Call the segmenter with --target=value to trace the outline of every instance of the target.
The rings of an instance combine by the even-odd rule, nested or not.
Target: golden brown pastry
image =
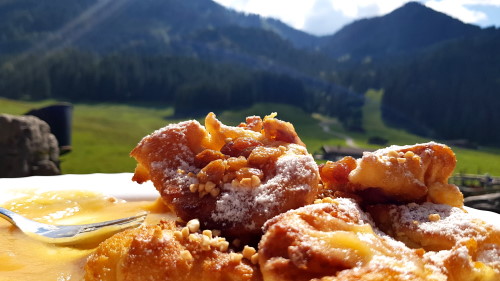
[[[351,157],[347,157],[336,162],[328,162],[320,168],[321,179],[332,195],[336,192],[345,193],[353,193],[369,203],[395,203],[422,202],[426,201],[459,207],[463,205],[463,196],[457,186],[448,183],[448,179],[451,175],[456,165],[455,155],[449,147],[441,144],[431,142],[407,146],[392,146],[372,152],[365,152],[362,158],[356,160]]]
[[[420,254],[424,251],[413,250],[385,235],[374,227],[371,219],[359,207],[352,199],[340,198],[322,200],[329,203],[315,204],[289,211],[270,220],[265,225],[265,233],[259,245],[259,263],[265,281],[313,280],[446,280],[440,272],[426,269]]]
[[[125,231],[116,235],[101,243],[97,249],[89,258],[85,267],[85,281],[138,281],[145,280],[222,281],[255,281],[262,280],[260,272],[257,266],[257,256],[239,253],[229,252],[228,247],[229,243],[222,237],[214,237],[210,231],[198,232],[199,224],[194,223],[181,229],[176,229],[172,222],[159,225],[150,225]]]
[[[461,241],[473,239],[480,244],[487,243],[500,244],[500,230],[493,226],[479,219],[475,218],[462,209],[441,204],[437,204],[426,202],[422,204],[411,203],[404,205],[377,205],[368,207],[367,210],[371,215],[380,229],[389,235],[403,242],[410,247],[436,251],[443,250],[448,250]]]
[[[401,241],[411,248],[420,248],[431,252],[426,253],[424,260],[430,265],[434,265],[451,277],[450,280],[500,280],[500,230],[494,226],[472,216],[462,209],[445,205],[426,202],[422,204],[411,203],[406,205],[378,205],[369,207],[368,211],[373,217],[375,222],[380,229],[397,240]]]
[[[205,120],[205,127],[193,120],[167,126],[144,138],[130,154],[138,161],[133,180],[141,183],[150,179],[160,193],[165,203],[183,220],[198,218],[205,229],[220,229],[225,236],[240,239],[244,242],[259,239],[262,225],[269,219],[282,212],[312,203],[318,192],[319,175],[317,165],[294,130],[292,124],[274,118],[275,114],[267,116],[263,120],[256,116],[250,117],[237,127],[227,126],[216,119],[214,113],[209,113]]]
[[[265,233],[259,245],[259,262],[264,279],[273,281],[304,280],[426,280],[468,281],[475,280],[489,281],[500,280],[500,231],[494,227],[467,215],[462,209],[431,203],[396,206],[379,205],[368,209],[376,216],[374,222],[368,213],[363,212],[354,199],[340,198],[325,198],[319,203],[289,211],[270,220],[265,225]]]

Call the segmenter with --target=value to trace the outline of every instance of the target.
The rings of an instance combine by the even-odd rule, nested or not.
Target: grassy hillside
[[[366,94],[366,102],[363,111],[363,125],[367,133],[363,136],[357,136],[358,140],[362,140],[366,141],[370,136],[381,136],[389,140],[389,144],[394,144],[401,145],[432,141],[445,143],[447,141],[426,139],[409,133],[403,130],[390,128],[385,125],[382,119],[381,114],[380,107],[383,91],[370,90]],[[458,147],[451,146],[457,157],[457,166],[454,172],[461,173],[481,174],[488,173],[491,175],[500,175],[500,149],[486,148],[482,147],[477,150],[466,149]],[[365,143],[361,145],[365,148]]]
[[[173,111],[170,107],[133,106],[129,105],[107,104],[78,104],[74,106],[72,140],[73,151],[63,156],[61,165],[63,173],[132,172],[136,163],[127,155],[142,137],[169,123],[181,121],[171,118]],[[372,145],[368,145],[367,141],[370,136],[382,136],[388,139],[391,144],[409,144],[428,141],[405,132],[386,127],[383,123],[378,108],[381,92],[371,91],[367,94],[368,100],[364,109],[364,123],[366,130],[366,134],[345,132],[337,121],[323,116],[312,116],[292,106],[275,104],[259,104],[243,110],[233,111],[225,111],[218,114],[218,118],[227,124],[236,125],[243,121],[246,116],[255,115],[264,116],[274,112],[278,112],[278,118],[293,123],[300,137],[307,145],[309,151],[313,153],[319,150],[323,144],[334,145],[345,145],[345,140],[339,137],[323,131],[318,122],[327,122],[334,133],[348,135],[354,139],[355,144],[361,147],[378,148]],[[488,173],[492,175],[500,176],[500,150],[470,150],[454,148],[458,159],[457,172],[472,173]],[[0,99],[0,113],[22,114],[33,108],[41,107],[53,103],[53,101],[33,102],[24,102]]]
[[[61,166],[63,173],[67,173],[124,172],[132,172],[136,162],[127,155],[142,137],[169,123],[163,117],[173,114],[171,109],[157,109],[124,105],[88,104],[76,104],[73,113],[72,144],[73,151],[61,157]],[[22,114],[33,108],[40,107],[51,103],[50,101],[38,102],[22,102],[0,99],[0,113]]]

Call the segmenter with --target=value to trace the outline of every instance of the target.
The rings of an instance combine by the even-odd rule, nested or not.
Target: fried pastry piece
[[[449,250],[461,241],[473,239],[480,244],[496,244],[500,245],[500,230],[495,227],[479,219],[473,217],[464,210],[460,208],[453,207],[446,205],[426,202],[422,204],[411,203],[404,205],[378,205],[370,206],[366,209],[371,215],[375,221],[376,225],[387,234],[413,248],[422,248],[429,251]]]
[[[225,236],[241,239],[245,243],[253,239],[258,239],[262,233],[261,228],[265,221],[285,211],[312,203],[318,192],[319,175],[317,165],[294,130],[292,124],[274,118],[275,114],[263,118],[252,116],[237,127],[227,126],[218,121],[212,112],[206,116],[204,127],[194,120],[169,125],[144,138],[131,153],[138,163],[133,180],[141,183],[150,179],[160,193],[164,202],[181,218],[186,221],[197,217],[201,222],[204,229],[220,229]]]
[[[400,206],[392,205],[381,205],[371,206],[367,209],[381,230],[412,248],[422,248],[429,252],[425,255],[426,264],[435,266],[450,276],[450,280],[500,280],[500,230],[494,226],[473,217],[462,209],[445,205],[426,202],[422,204],[412,203]]]
[[[413,250],[407,247],[403,243],[396,241],[373,227],[373,222],[359,207],[354,200],[343,198],[330,199],[322,201],[330,203],[322,203],[310,205],[294,210],[289,211],[270,220],[265,225],[265,233],[259,245],[259,262],[264,279],[272,281],[305,280],[446,280],[446,276],[431,268],[427,269],[420,255],[422,251]]]
[[[463,206],[463,196],[457,186],[448,183],[448,179],[451,175],[456,165],[455,155],[449,147],[441,144],[431,142],[407,146],[392,146],[372,152],[365,152],[362,158],[356,160],[351,157],[346,157],[336,162],[328,162],[320,168],[321,178],[327,189],[332,193],[338,192],[353,193],[359,196],[368,203],[408,202],[422,202],[426,201],[459,207]]]
[[[209,233],[202,234],[190,231],[188,227],[181,230],[175,230],[175,226],[171,223],[166,223],[162,225],[149,225],[119,233],[101,243],[97,249],[89,258],[85,267],[85,281],[117,281],[166,280],[201,281],[222,280],[226,281],[233,280],[241,281],[262,280],[258,267],[239,253],[228,253],[228,244],[224,238],[214,237]]]

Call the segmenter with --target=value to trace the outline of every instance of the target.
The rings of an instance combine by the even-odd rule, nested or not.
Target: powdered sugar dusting
[[[488,244],[479,252],[477,256],[477,260],[491,265],[500,269],[500,245],[494,244]]]
[[[187,184],[195,183],[197,179],[186,175],[190,172],[195,173],[199,172],[199,169],[192,165],[194,162],[195,154],[188,146],[188,126],[194,126],[202,127],[196,120],[192,120],[168,125],[154,132],[142,141],[147,145],[147,138],[154,138],[161,141],[161,146],[154,149],[149,149],[149,159],[162,159],[158,161],[152,161],[150,164],[151,174],[162,174],[164,178],[164,184],[161,185],[169,188],[180,189]],[[163,192],[168,192],[168,190],[163,190]]]
[[[419,143],[412,145],[402,145],[404,146],[397,145],[393,145],[380,149],[377,150],[373,152],[366,152],[364,153],[370,154],[372,153],[379,156],[386,155],[391,151],[398,151],[411,149],[415,147],[416,146],[429,146],[427,147],[436,146],[445,147],[445,145],[431,141],[432,142],[423,143]],[[429,148],[430,149],[426,149],[426,152],[430,152],[433,151]]]
[[[420,205],[412,203],[397,207],[397,209],[393,209],[393,215],[400,216],[396,223],[426,234],[443,236],[452,239],[460,240],[461,239],[474,238],[479,240],[484,239],[487,230],[481,226],[484,224],[475,219],[460,208],[452,207],[447,205],[437,204],[427,202]],[[436,214],[440,216],[438,221],[430,221],[428,216]]]
[[[250,217],[251,213],[257,213],[262,216],[269,218],[277,214],[281,204],[290,196],[302,196],[310,192],[312,188],[308,183],[312,181],[317,175],[317,167],[311,155],[284,155],[277,160],[275,166],[277,175],[264,181],[256,188],[235,187],[230,184],[225,184],[221,191],[221,196],[217,199],[215,210],[211,217],[214,221],[222,223],[236,223],[250,221]],[[251,224],[246,226],[248,229],[256,226]]]

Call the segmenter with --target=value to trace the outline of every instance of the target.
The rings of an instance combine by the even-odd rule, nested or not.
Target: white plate
[[[55,176],[36,176],[20,178],[0,178],[0,204],[7,201],[23,196],[28,192],[35,192],[40,193],[49,191],[66,190],[85,190],[100,193],[129,201],[154,200],[160,195],[151,182],[147,182],[143,184],[138,184],[132,181],[133,173],[118,173],[116,174],[89,174],[79,175],[71,174]]]
[[[0,204],[7,201],[20,197],[25,196],[28,192],[32,193],[34,191],[38,193],[57,190],[86,190],[100,193],[129,201],[152,200],[156,199],[160,195],[150,181],[140,185],[132,181],[132,173],[119,173],[117,174],[93,174],[77,175],[71,174],[56,176],[36,176],[20,178],[0,178]],[[467,207],[464,207],[470,214],[500,228],[500,215],[492,212],[479,210]]]

